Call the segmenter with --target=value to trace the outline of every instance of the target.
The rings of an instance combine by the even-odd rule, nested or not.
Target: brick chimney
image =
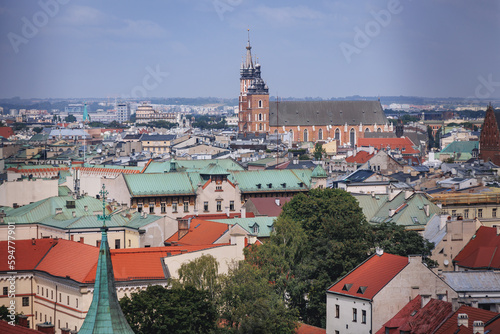
[[[484,334],[484,322],[482,321],[474,321],[473,324],[473,333],[476,334]]]
[[[24,327],[28,328],[28,317],[26,315],[22,314],[21,314],[19,315],[18,316],[18,322],[17,326]]]
[[[48,322],[44,322],[46,323],[41,323],[37,324],[37,330],[43,333],[48,334],[55,334],[55,326],[52,324]]]
[[[468,327],[468,315],[464,313],[459,313],[457,319],[457,325],[460,326],[464,325],[462,326]]]
[[[60,331],[61,329],[61,334],[70,334],[70,331],[72,331],[68,328],[61,328]]]

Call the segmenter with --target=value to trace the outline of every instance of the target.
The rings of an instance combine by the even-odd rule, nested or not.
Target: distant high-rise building
[[[130,114],[131,116],[130,109],[128,103],[117,103],[116,106],[116,111],[117,121],[122,123],[130,120]]]

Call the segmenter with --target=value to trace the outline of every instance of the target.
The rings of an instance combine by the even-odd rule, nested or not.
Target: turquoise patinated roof
[[[261,192],[270,191],[304,191],[310,187],[312,171],[308,169],[297,169],[295,170],[258,170],[248,171],[232,172],[230,176],[230,181],[239,183],[239,187],[242,192],[252,192],[257,191]]]
[[[474,148],[478,149],[479,147],[479,141],[454,141],[446,146],[441,152],[442,153],[471,153]]]
[[[120,307],[117,295],[113,270],[107,235],[107,228],[102,226],[101,231],[102,235],[95,280],[93,296],[92,302],[81,328],[78,333],[81,334],[114,334],[112,333],[123,334],[134,333],[130,327]]]
[[[321,166],[322,165],[317,165],[314,169],[312,173],[312,177],[319,178],[326,178],[328,176],[326,172]]]
[[[214,163],[220,166],[223,170],[230,171],[235,171],[244,170],[244,168],[242,167],[232,159],[217,159],[195,160],[179,160],[171,159],[170,161],[160,162],[156,162],[154,161],[149,164],[144,173],[163,173],[184,171],[187,172],[199,172],[204,169],[209,165]],[[175,169],[172,168],[172,163],[174,163]]]
[[[236,218],[232,219],[210,220],[220,223],[224,223],[230,225],[238,225],[245,229],[248,233],[256,235],[258,237],[270,237],[270,235],[273,230],[273,225],[276,217],[253,217],[251,218]]]
[[[199,172],[202,175],[229,175],[229,172],[223,168],[218,164],[214,163],[210,163],[212,164],[207,165],[204,169]]]
[[[135,197],[140,196],[149,196],[154,195],[158,196],[165,195],[195,195],[195,189],[191,182],[188,173],[182,172],[176,173],[146,174],[136,174],[124,175],[125,180],[131,195]]]

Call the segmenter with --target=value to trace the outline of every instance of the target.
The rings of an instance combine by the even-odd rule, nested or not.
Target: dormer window
[[[286,183],[282,183],[281,186],[284,188],[286,188]]]
[[[252,231],[254,234],[258,234],[259,230],[259,225],[255,223],[252,227]]]
[[[260,183],[256,185],[258,189],[262,189],[261,188],[262,185]]]
[[[344,291],[349,291],[349,290],[352,286],[354,284],[345,284],[342,289]]]
[[[267,184],[268,188],[272,188],[272,183],[268,183],[270,184]]]

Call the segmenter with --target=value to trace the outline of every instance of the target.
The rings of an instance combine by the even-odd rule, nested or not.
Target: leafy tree
[[[136,113],[132,113],[130,117],[130,122],[135,123],[136,121]]]
[[[89,127],[96,128],[105,128],[106,126],[107,125],[101,122],[95,121],[93,121],[88,123]]]
[[[65,118],[65,122],[71,123],[72,122],[76,122],[77,120],[75,116],[71,114],[70,114],[66,117]]]
[[[173,286],[191,286],[199,290],[204,290],[208,292],[213,301],[216,299],[220,292],[220,287],[218,271],[218,262],[212,255],[204,255],[182,265],[178,271],[179,279],[172,281]]]
[[[9,317],[10,312],[6,305],[3,305],[1,306],[0,307],[0,320],[3,320],[9,322],[13,320]],[[19,320],[19,313],[16,312],[15,315],[14,323],[17,324]]]
[[[32,130],[36,133],[38,134],[39,133],[44,129],[40,127],[34,127]]]
[[[431,150],[434,146],[435,148],[435,141],[432,128],[429,126],[427,126],[428,140],[428,149]]]
[[[326,152],[326,151],[323,147],[321,143],[317,142],[315,145],[315,149],[314,150],[313,155],[316,161],[317,160],[321,160]]]
[[[207,291],[199,290],[191,286],[177,287],[171,289],[167,289],[161,286],[149,286],[146,290],[136,293],[132,293],[131,297],[125,296],[120,301],[120,305],[127,320],[136,334],[175,333],[183,334],[200,333],[212,333],[216,328],[217,314],[216,309]]]
[[[310,160],[310,158],[308,154],[302,154],[299,156],[299,160]]]
[[[14,131],[18,131],[23,130],[27,127],[27,124],[20,122],[16,122],[12,124],[12,127]]]
[[[261,333],[265,334],[284,333],[294,333],[297,326],[297,315],[296,311],[287,307],[281,298],[277,295],[268,279],[261,269],[246,262],[240,262],[237,267],[230,270],[229,275],[224,278],[221,299],[221,324],[226,331],[232,333]]]

